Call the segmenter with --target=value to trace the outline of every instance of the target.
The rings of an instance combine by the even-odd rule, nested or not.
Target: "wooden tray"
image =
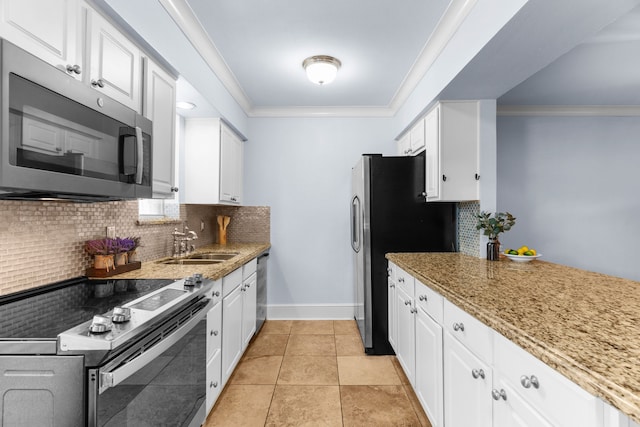
[[[86,270],[86,275],[89,277],[108,277],[141,268],[141,264],[140,260],[135,262],[131,262],[124,265],[119,265],[112,269],[107,270],[105,269],[96,269],[92,267]]]

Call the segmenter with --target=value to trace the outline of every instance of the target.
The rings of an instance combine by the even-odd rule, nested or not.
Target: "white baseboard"
[[[267,320],[349,320],[354,318],[354,304],[273,304],[267,306]]]

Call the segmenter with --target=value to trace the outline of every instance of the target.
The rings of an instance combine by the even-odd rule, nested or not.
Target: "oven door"
[[[100,367],[88,369],[88,386],[88,426],[157,426],[161,425],[182,426],[200,426],[205,421],[206,381],[206,314],[213,305],[211,299],[203,299],[197,305],[170,318],[138,341]]]

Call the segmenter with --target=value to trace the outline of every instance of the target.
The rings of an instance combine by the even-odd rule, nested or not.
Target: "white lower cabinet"
[[[444,375],[444,414],[445,426],[450,427],[492,426],[492,368],[476,356],[459,341],[445,331],[443,341]]]
[[[414,386],[416,394],[430,420],[433,427],[443,427],[443,328],[431,318],[424,309],[418,306],[415,322],[415,382]]]
[[[234,282],[234,286],[230,285],[231,291],[224,295],[222,305],[223,312],[222,359],[222,376],[223,384],[225,384],[239,361],[243,351],[242,344],[242,306],[243,294],[240,274],[240,281]],[[233,277],[235,272],[223,278],[223,289],[225,280],[231,281],[237,277]]]
[[[395,348],[397,357],[433,427],[467,427],[472,426],[515,427],[519,426],[538,427],[640,427],[629,418],[592,395],[517,345],[456,306],[394,264],[389,262],[389,284],[395,276],[395,288],[389,288],[389,296],[394,295],[395,304],[390,305],[390,329],[396,327]]]
[[[243,351],[247,348],[256,330],[256,317],[257,295],[257,276],[256,272],[257,262],[258,261],[254,260],[243,267],[243,287],[242,320],[242,345]]]
[[[206,413],[210,411],[217,399],[222,389],[221,372],[221,341],[222,333],[221,329],[222,325],[222,304],[219,294],[221,287],[221,282],[219,279],[214,286],[214,293],[218,292],[217,302],[207,315],[207,327],[206,352],[207,356],[206,379],[207,388],[206,395]],[[215,295],[213,300],[216,301]]]

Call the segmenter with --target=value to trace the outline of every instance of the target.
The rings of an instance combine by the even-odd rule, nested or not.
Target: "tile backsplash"
[[[478,201],[473,201],[469,202],[462,202],[458,203],[458,236],[459,252],[472,256],[479,257],[480,255],[480,233],[477,229],[476,231],[477,217],[480,211],[480,206]]]
[[[0,295],[6,294],[84,275],[86,268],[91,267],[91,258],[84,250],[84,241],[104,237],[106,226],[115,226],[117,236],[141,236],[142,246],[138,251],[140,259],[144,261],[171,255],[172,249],[171,231],[175,228],[181,229],[184,221],[200,236],[195,243],[200,246],[215,242],[216,237],[215,216],[221,214],[232,216],[228,231],[228,241],[233,242],[270,242],[270,207],[238,207],[187,205],[180,205],[180,220],[172,223],[150,222],[138,223],[138,201],[123,201],[85,204],[78,203],[25,201],[0,201]],[[200,231],[200,220],[205,222],[205,232]]]

